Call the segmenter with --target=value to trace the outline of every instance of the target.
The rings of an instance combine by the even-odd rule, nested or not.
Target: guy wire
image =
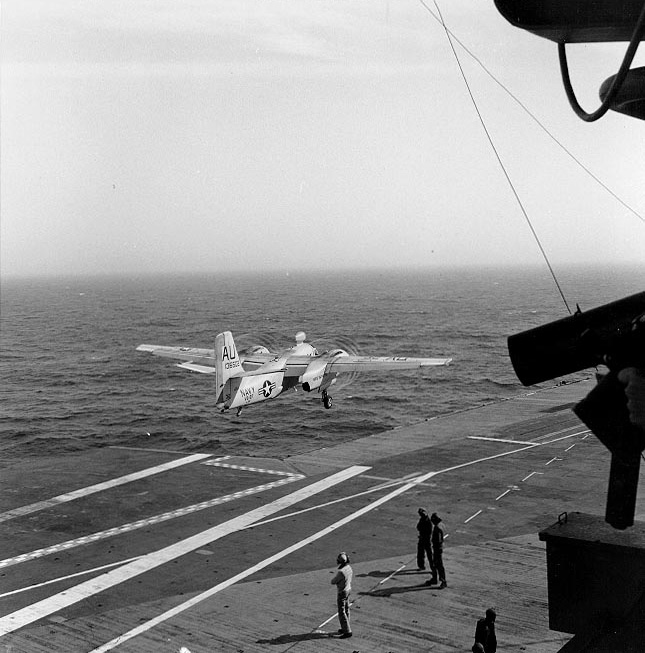
[[[458,43],[461,47],[496,84],[519,106],[561,150],[570,158],[589,176],[626,209],[630,212],[645,225],[645,218],[621,198],[598,177],[563,144],[518,97],[489,70],[480,58],[461,41],[455,33],[451,31],[444,25],[439,17],[421,0],[420,1],[433,19],[442,25],[452,38],[453,42]]]
[[[544,259],[568,313],[572,314],[571,310],[552,266],[544,248],[537,234],[508,173],[504,165],[485,123],[482,115],[478,107],[471,89],[448,30],[436,0],[434,2],[449,43],[474,108],[491,147],[524,217]],[[419,0],[423,7],[429,11],[429,9],[423,0]]]

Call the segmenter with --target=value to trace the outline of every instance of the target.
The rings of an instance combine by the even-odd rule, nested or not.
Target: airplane
[[[137,347],[137,351],[145,351],[157,356],[180,360],[176,367],[200,373],[215,375],[216,395],[215,407],[222,412],[236,408],[238,416],[243,407],[276,398],[286,390],[300,386],[306,392],[316,392],[320,394],[322,403],[326,409],[332,408],[332,398],[328,392],[341,372],[388,371],[414,369],[429,366],[444,366],[452,362],[451,358],[378,357],[351,355],[342,349],[338,348],[321,353],[312,345],[306,342],[306,334],[301,331],[295,335],[296,345],[273,354],[265,346],[255,345],[238,352],[231,331],[226,331],[216,336],[214,349],[208,349],[142,344]]]

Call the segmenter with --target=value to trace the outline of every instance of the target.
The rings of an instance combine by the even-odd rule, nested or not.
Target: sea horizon
[[[530,392],[517,380],[508,357],[506,339],[511,334],[565,317],[568,313],[548,269],[530,267],[380,270],[279,273],[212,273],[44,277],[3,284],[0,371],[3,381],[0,391],[0,456],[45,456],[103,446],[156,446],[180,450],[274,456],[312,450]],[[240,417],[215,411],[211,377],[177,369],[171,362],[135,350],[140,343],[212,348],[216,332],[232,330],[238,347],[261,344],[275,350],[293,345],[296,332],[305,331],[310,342],[322,350],[337,346],[363,355],[453,357],[450,367],[385,375],[369,374],[339,382],[333,389],[334,407],[325,411],[316,393],[290,392],[245,410]],[[570,309],[586,310],[643,290],[645,266],[593,267],[575,265],[557,275]],[[573,377],[590,378],[588,369]]]

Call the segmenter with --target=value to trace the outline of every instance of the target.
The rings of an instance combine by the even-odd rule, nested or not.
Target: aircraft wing
[[[380,357],[347,355],[345,356],[337,356],[328,363],[326,373],[333,372],[341,373],[345,372],[390,371],[414,369],[432,366],[448,366],[451,362],[453,358],[422,358],[400,357]]]
[[[453,358],[425,358],[361,356],[341,354],[327,360],[324,369],[325,373],[369,372],[373,371],[382,372],[415,369],[431,366],[445,366],[450,364]],[[319,357],[301,356],[291,356],[285,361],[285,377],[301,377],[313,361],[321,361],[324,365],[325,355]],[[243,365],[247,369],[247,359]]]
[[[320,356],[296,355],[285,356],[280,354],[261,352],[248,352],[240,355],[242,366],[246,373],[262,372],[270,366],[278,365],[286,377],[301,377],[313,361],[320,361],[324,367],[325,373],[359,372],[409,370],[432,366],[445,366],[452,362],[452,358],[429,358],[360,356],[342,353],[328,357],[324,354]],[[157,356],[179,360],[178,367],[201,373],[214,373],[216,363],[214,350],[210,349],[142,344],[137,347],[137,351],[145,351]]]
[[[359,356],[342,354],[329,359],[326,364],[325,373],[362,372],[378,371],[382,372],[415,369],[432,366],[445,366],[450,364],[453,358],[424,358]],[[283,368],[286,377],[301,377],[306,371],[311,362],[324,360],[324,355],[318,357],[292,355],[287,358]],[[275,361],[279,358],[274,354],[264,354],[244,357],[243,368],[248,371],[255,370],[271,361]]]

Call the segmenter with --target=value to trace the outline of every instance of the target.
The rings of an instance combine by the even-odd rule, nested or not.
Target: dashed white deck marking
[[[9,510],[0,514],[0,522],[2,522],[49,508],[93,494],[107,489],[125,484],[210,457],[213,454],[193,454],[191,455],[107,481],[83,488],[45,500]]]
[[[0,569],[49,555],[80,546],[92,543],[166,521],[180,517],[244,497],[255,494],[287,484],[303,478],[303,475],[290,475],[289,477],[220,497],[212,499],[133,522],[70,540],[0,561]]]
[[[252,467],[219,462],[223,459],[218,459],[214,460],[209,460],[202,463],[202,464],[206,465],[219,467],[245,471],[249,471],[268,474],[291,476],[298,476],[302,477],[303,475],[293,473],[292,472]],[[227,456],[226,458],[231,458]]]
[[[393,578],[393,577],[401,571],[406,568],[407,564],[406,562],[406,564],[402,564],[399,568],[386,577],[379,581],[378,585],[381,585]]]
[[[524,482],[530,478],[534,475],[542,475],[545,473],[534,471],[530,473],[524,478],[523,478],[521,482]]]
[[[475,518],[483,512],[481,509],[479,510],[464,521],[464,523],[468,523],[469,522],[473,519]]]
[[[94,578],[0,618],[0,636],[4,635],[57,612],[62,609],[138,576],[192,551],[196,550],[271,514],[276,513],[363,472],[371,468],[363,466],[352,466],[282,497],[276,500],[181,541],[146,555],[121,567]]]

